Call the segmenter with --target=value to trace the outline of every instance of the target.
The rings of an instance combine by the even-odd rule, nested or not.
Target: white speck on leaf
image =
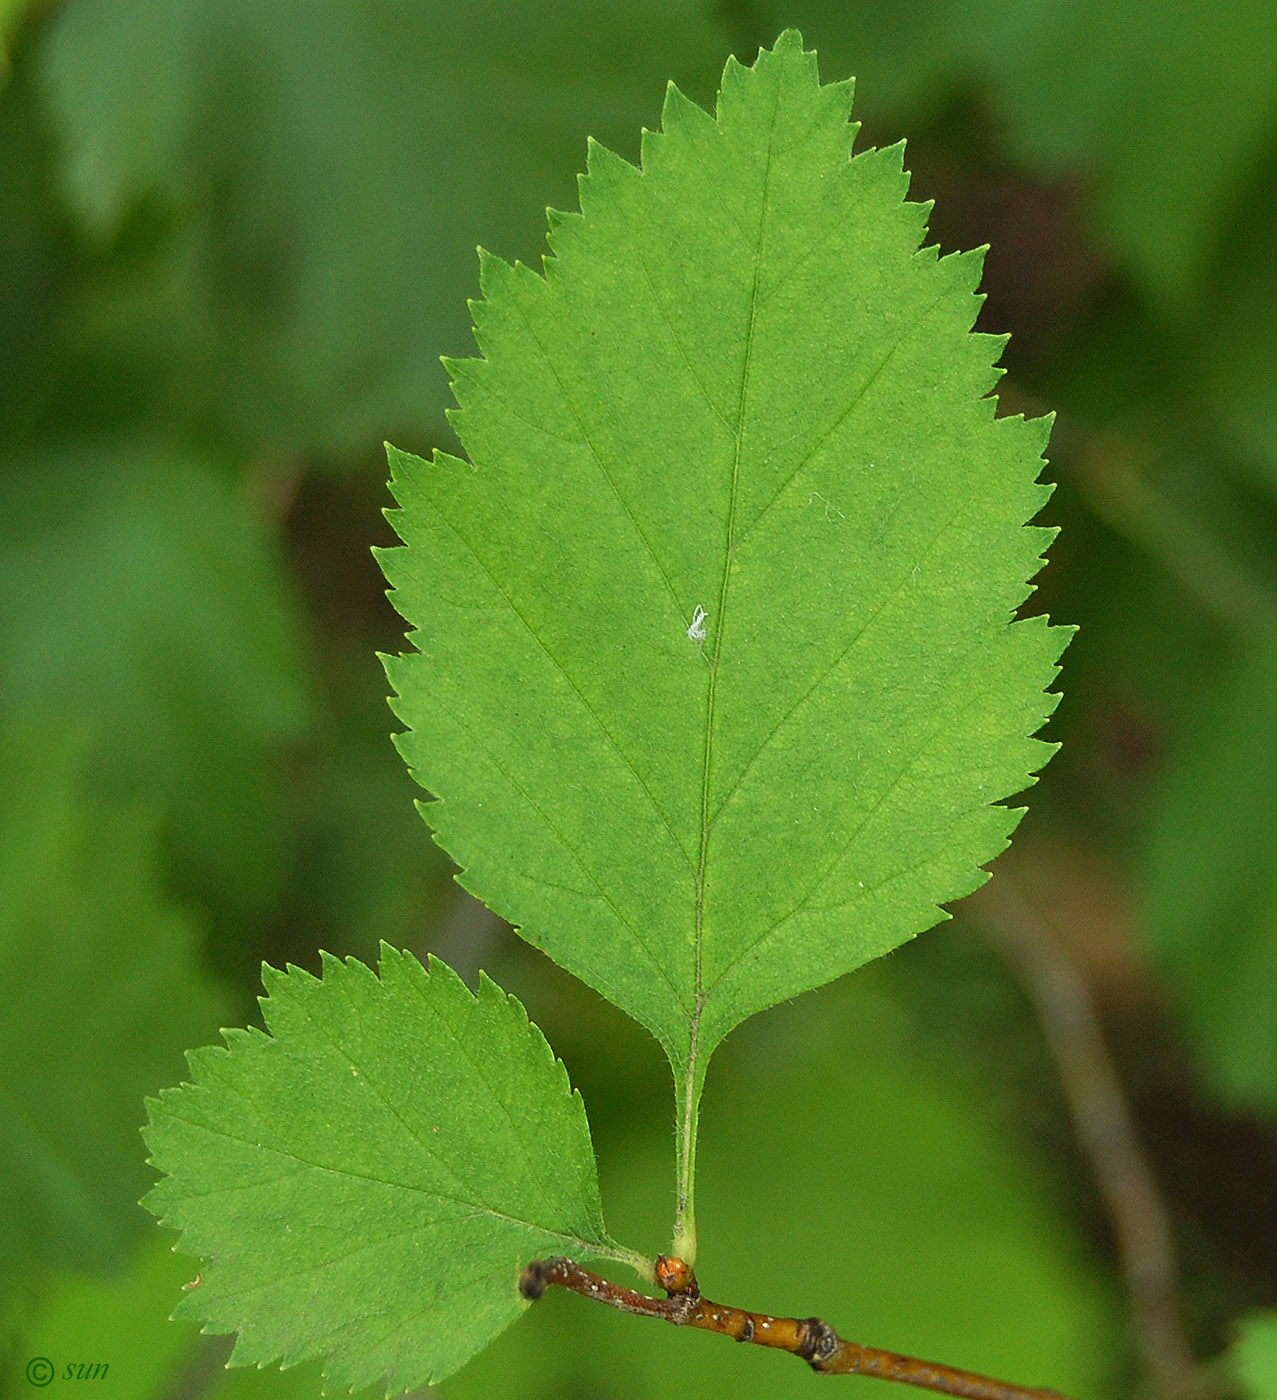
[[[808,506],[814,501],[819,501],[824,506],[825,520],[831,523],[835,517],[845,519],[845,514],[819,492],[813,491],[808,496]]]
[[[702,606],[696,605],[687,633],[688,638],[698,644],[704,643],[707,635],[706,628],[707,614]]]

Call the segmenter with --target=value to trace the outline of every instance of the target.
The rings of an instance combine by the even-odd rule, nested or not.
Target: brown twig
[[[1108,1052],[1090,993],[1078,970],[1047,924],[1001,875],[978,896],[983,926],[1033,1003],[1055,1064],[1082,1149],[1091,1165],[1110,1216],[1131,1305],[1134,1335],[1146,1375],[1164,1400],[1194,1400],[1206,1392],[1188,1344],[1182,1320],[1170,1220],[1143,1151],[1118,1076]]]
[[[1065,1400],[1057,1391],[1022,1387],[941,1364],[929,1362],[841,1339],[829,1324],[818,1318],[797,1319],[752,1312],[711,1302],[701,1295],[694,1273],[681,1258],[659,1256],[656,1265],[657,1279],[668,1294],[663,1300],[614,1284],[567,1258],[555,1257],[531,1262],[518,1280],[521,1294],[530,1301],[540,1298],[548,1286],[559,1286],[622,1311],[713,1332],[738,1340],[794,1353],[820,1374],[862,1374],[892,1380],[971,1400]]]

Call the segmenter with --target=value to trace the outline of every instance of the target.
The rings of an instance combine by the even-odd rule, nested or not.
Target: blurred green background
[[[480,965],[525,1001],[587,1097],[614,1233],[651,1253],[666,1243],[672,1196],[669,1077],[654,1043],[462,894],[414,809],[374,653],[401,645],[369,547],[386,541],[383,438],[421,452],[450,441],[441,355],[471,353],[466,298],[477,293],[476,244],[533,262],[542,248],[546,205],[570,207],[589,134],[634,159],[642,125],[656,126],[666,78],[709,103],[722,65],[797,23],[829,79],[856,74],[863,146],[908,138],[914,198],[937,199],[932,234],[945,250],[989,243],[982,328],[1012,332],[1002,396],[1007,411],[1057,411],[1048,520],[1064,527],[1035,602],[1081,630],[1068,653],[1052,738],[1064,741],[999,872],[1044,919],[1094,993],[1177,1234],[1190,1343],[1226,1390],[1277,1397],[1277,1101],[1277,42],[1273,0],[471,0],[0,0],[0,1372],[0,1395],[30,1395],[26,1361],[48,1356],[59,1377],[42,1393],[144,1400],[306,1400],[321,1393],[318,1371],[226,1373],[227,1343],[164,1320],[195,1271],[135,1203],[151,1179],[138,1134],[142,1096],[182,1078],[182,1050],[254,1017],[260,960],[318,968],[317,948],[371,958],[377,939],[445,957],[470,979]],[[701,1280],[711,1295],[745,1306],[827,1316],[847,1335],[1099,1400],[1157,1393],[1139,1372],[1112,1232],[1028,999],[983,935],[978,904],[876,966],[751,1022],[717,1056],[706,1095],[701,1152]],[[812,1385],[876,1394],[876,1381],[819,1382],[789,1358],[653,1326],[553,1295],[440,1393],[587,1400],[806,1394]],[[110,1363],[93,1386],[61,1380],[64,1363]]]

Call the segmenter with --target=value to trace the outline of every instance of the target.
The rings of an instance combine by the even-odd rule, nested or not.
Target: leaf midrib
[[[268,1146],[253,1139],[180,1115],[165,1106],[164,1115],[168,1120],[297,1164],[298,1170],[267,1181],[240,1182],[203,1192],[184,1191],[180,1200],[207,1199],[276,1184],[303,1171],[313,1171],[403,1191],[427,1198],[470,1208],[472,1214],[466,1218],[485,1217],[548,1237],[563,1240],[602,1257],[612,1257],[612,1253],[604,1244],[516,1217],[469,1197],[452,1195],[439,1189],[374,1175],[347,1167],[312,1161],[291,1149]],[[418,1222],[416,1229],[439,1222]]]
[[[167,1109],[168,1116],[173,1120],[297,1163],[304,1168],[420,1194],[427,1197],[468,1207],[480,1214],[592,1248],[589,1241],[525,1221],[493,1208],[485,1202],[466,1195],[452,1195],[440,1190],[375,1176],[353,1170],[347,1166],[334,1166],[308,1160],[289,1148],[267,1146],[260,1142],[181,1117]],[[365,1066],[354,1058],[346,1047],[335,1040],[304,1004],[294,1001],[294,1008],[304,1016],[308,1024],[338,1058],[359,1074],[364,1086],[399,1124],[410,1142],[460,1188],[464,1190],[465,1180],[410,1124],[381,1090]],[[215,1076],[225,1090],[256,1109],[251,1097],[210,1062],[205,1067],[207,1072]],[[526,1156],[526,1147],[505,1106],[481,1074],[493,1097],[503,1109],[515,1137]],[[474,1067],[475,1061],[461,1045],[454,1029],[441,1014],[435,1013],[434,1019],[444,1024],[463,1055]],[[543,1183],[538,1179],[538,1190],[547,1212],[552,1213],[552,1206],[545,1197]],[[277,1037],[264,1036],[265,1043],[279,1045]],[[224,1194],[225,1190],[201,1194],[210,1195]]]
[[[699,1031],[704,1006],[703,977],[704,900],[709,841],[712,825],[710,814],[710,789],[718,674],[724,636],[729,589],[736,546],[735,534],[743,453],[743,439],[749,392],[772,173],[776,128],[782,83],[778,81],[771,113],[750,295],[749,316],[734,431],[735,443],[727,522],[727,541],[718,599],[706,707],[704,752],[701,791],[700,849],[696,874],[694,945],[695,951],[693,1009],[689,1027],[686,1103],[690,1105],[694,1097],[699,1045]]]

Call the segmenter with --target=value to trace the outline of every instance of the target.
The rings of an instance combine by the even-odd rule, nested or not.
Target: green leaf
[[[122,1265],[132,1234],[145,1222],[135,1203],[147,1180],[137,1148],[143,1095],[155,1091],[180,1069],[182,1047],[213,1032],[224,998],[199,965],[197,929],[159,888],[154,819],[134,806],[100,805],[87,799],[80,776],[83,744],[63,726],[31,724],[0,729],[0,961],[6,969],[6,992],[0,1003],[0,1198],[0,1300],[11,1285],[37,1282],[46,1270],[69,1264],[98,1271]]]
[[[226,1031],[227,1048],[207,1048],[189,1055],[194,1082],[152,1100],[147,1142],[156,1165],[167,1173],[144,1202],[163,1222],[184,1231],[183,1249],[213,1260],[175,1314],[202,1320],[209,1331],[239,1331],[232,1363],[291,1363],[327,1352],[326,1376],[337,1385],[360,1386],[384,1378],[388,1393],[447,1376],[518,1316],[525,1306],[516,1289],[520,1268],[541,1253],[634,1260],[605,1235],[585,1109],[551,1050],[519,1004],[483,977],[476,998],[444,964],[432,959],[429,975],[413,956],[383,946],[379,978],[362,964],[325,955],[322,981],[296,968],[264,971],[264,1014],[269,1031]]]
[[[1025,788],[1050,749],[1030,738],[1056,702],[1044,693],[1067,635],[1037,619],[1012,623],[1051,532],[1022,526],[1049,495],[1036,481],[1047,424],[994,416],[999,339],[972,334],[980,256],[918,251],[927,209],[906,203],[900,149],[851,154],[850,84],[823,86],[792,31],[748,70],[728,61],[715,121],[670,86],[661,134],[645,134],[641,172],[595,144],[581,186],[582,215],[553,215],[546,276],[484,256],[475,331],[484,358],[451,364],[468,463],[439,453],[432,464],[391,450],[401,547],[381,556],[416,651],[388,662],[405,759],[438,800],[424,810],[467,885],[553,957],[651,1029],[675,1068],[687,1141],[708,1053],[743,1017],[851,970],[945,917],[939,905],[974,890],[1020,816],[994,803]]]

